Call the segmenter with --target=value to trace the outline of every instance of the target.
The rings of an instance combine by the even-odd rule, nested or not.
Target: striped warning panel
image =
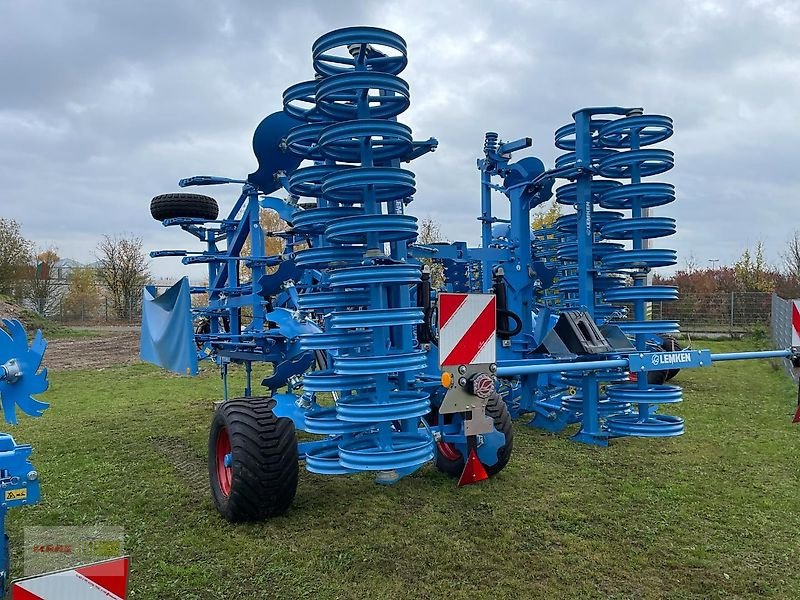
[[[439,297],[439,357],[441,366],[450,366],[494,363],[496,359],[496,297],[491,294],[471,294],[441,293]]]
[[[792,303],[792,341],[791,343],[793,347],[800,347],[800,300],[793,300]]]
[[[40,575],[15,581],[12,586],[12,600],[125,600],[127,593],[129,566],[129,557],[123,557],[88,565]]]

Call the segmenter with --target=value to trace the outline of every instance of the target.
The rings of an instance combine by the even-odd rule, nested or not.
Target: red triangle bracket
[[[488,475],[483,465],[478,458],[475,450],[473,448],[469,454],[463,471],[458,482],[458,487],[476,483],[488,479]]]
[[[792,421],[792,423],[800,423],[800,405],[799,403],[796,412]]]

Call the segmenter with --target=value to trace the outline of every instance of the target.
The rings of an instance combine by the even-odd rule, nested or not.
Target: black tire
[[[210,321],[209,317],[202,317],[195,323],[194,334],[199,335],[209,334],[211,329],[210,326]],[[222,317],[222,332],[225,333],[229,332],[230,327],[229,325],[229,317]],[[195,342],[197,349],[202,349],[204,344],[203,342],[196,340]]]
[[[649,384],[654,385],[661,385],[673,378],[679,373],[680,369],[670,369],[668,370],[650,371],[647,375]],[[681,349],[677,340],[671,336],[663,336],[663,342],[660,347],[660,351],[670,352],[677,351]]]
[[[162,221],[173,218],[199,218],[209,220],[215,220],[219,213],[217,201],[213,198],[205,195],[183,193],[161,194],[152,199],[150,205],[150,213],[155,220]]]
[[[214,414],[209,435],[209,469],[210,485],[215,506],[224,518],[233,522],[257,521],[281,515],[288,510],[296,494],[299,472],[297,440],[294,424],[290,419],[276,417],[272,411],[273,402],[267,398],[242,398],[227,401],[221,404]],[[218,444],[222,435],[227,435],[232,461],[227,474],[230,478],[226,485],[219,477],[227,475],[219,472],[218,459]]]
[[[496,391],[488,400],[485,413],[494,420],[495,429],[504,434],[506,442],[498,451],[498,459],[496,463],[490,466],[484,465],[488,475],[493,476],[500,472],[508,463],[513,449],[513,434],[512,421],[505,402]],[[440,443],[437,449],[435,465],[438,470],[453,477],[461,477],[465,464],[465,458],[452,447],[451,452],[457,453],[457,457],[452,455],[450,457],[446,456]]]
[[[669,352],[678,351],[682,349],[677,339],[671,336],[664,336],[664,342],[662,345],[665,351],[671,351]],[[680,371],[680,369],[670,369],[667,374],[666,380],[668,381],[674,378]]]

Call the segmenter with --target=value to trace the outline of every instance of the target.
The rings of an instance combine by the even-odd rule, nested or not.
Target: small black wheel
[[[681,347],[677,339],[671,336],[664,336],[664,341],[662,345],[665,351],[673,352],[681,350]],[[675,377],[680,371],[680,369],[669,369],[666,380],[668,381]]]
[[[297,438],[293,422],[287,418],[276,417],[272,411],[273,402],[268,398],[242,398],[225,401],[214,413],[209,438],[209,456],[208,461],[211,491],[216,508],[225,519],[234,522],[257,521],[281,515],[287,511],[295,497],[299,473]]]
[[[195,336],[209,334],[211,330],[210,317],[202,317],[196,321],[194,331]],[[227,333],[230,329],[228,317],[222,317],[221,330],[222,333]],[[198,349],[201,350],[205,343],[196,339],[195,343]]]
[[[501,396],[496,391],[488,400],[485,413],[494,420],[495,429],[505,435],[505,443],[498,451],[498,460],[493,466],[484,465],[488,475],[493,476],[501,471],[507,464],[510,458],[513,446],[513,431],[511,417],[506,405]],[[437,451],[435,461],[436,469],[453,477],[458,477],[462,474],[465,464],[465,458],[459,450],[452,444],[441,441],[437,443]]]
[[[205,195],[182,193],[172,193],[157,196],[152,199],[150,205],[151,214],[154,219],[160,221],[173,218],[199,218],[209,220],[215,220],[219,213],[217,201],[213,198]]]
[[[647,375],[649,384],[654,385],[662,385],[674,377],[679,373],[680,369],[670,369],[668,370],[650,371]],[[680,350],[680,345],[677,340],[673,336],[664,335],[662,344],[660,346],[660,350],[666,352],[672,352]]]

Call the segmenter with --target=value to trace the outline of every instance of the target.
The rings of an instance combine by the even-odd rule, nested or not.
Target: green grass
[[[23,525],[123,525],[132,566],[132,599],[391,598],[800,598],[800,521],[800,427],[789,424],[796,393],[788,378],[765,361],[748,361],[682,372],[678,382],[686,388],[685,401],[675,411],[688,419],[686,436],[664,440],[619,439],[606,449],[577,445],[564,436],[548,436],[517,423],[514,453],[507,469],[490,481],[460,489],[430,466],[392,487],[375,486],[367,476],[321,477],[302,471],[297,498],[288,516],[259,524],[235,526],[220,520],[198,479],[204,478],[206,435],[213,400],[219,397],[219,377],[211,371],[194,380],[167,375],[149,366],[53,374],[47,400],[53,405],[42,419],[27,419],[13,431],[18,442],[31,442],[43,485],[43,503],[10,513],[10,527],[17,573],[20,568]],[[182,476],[152,440],[186,445],[191,472]],[[739,341],[703,344],[718,350],[745,348]]]

